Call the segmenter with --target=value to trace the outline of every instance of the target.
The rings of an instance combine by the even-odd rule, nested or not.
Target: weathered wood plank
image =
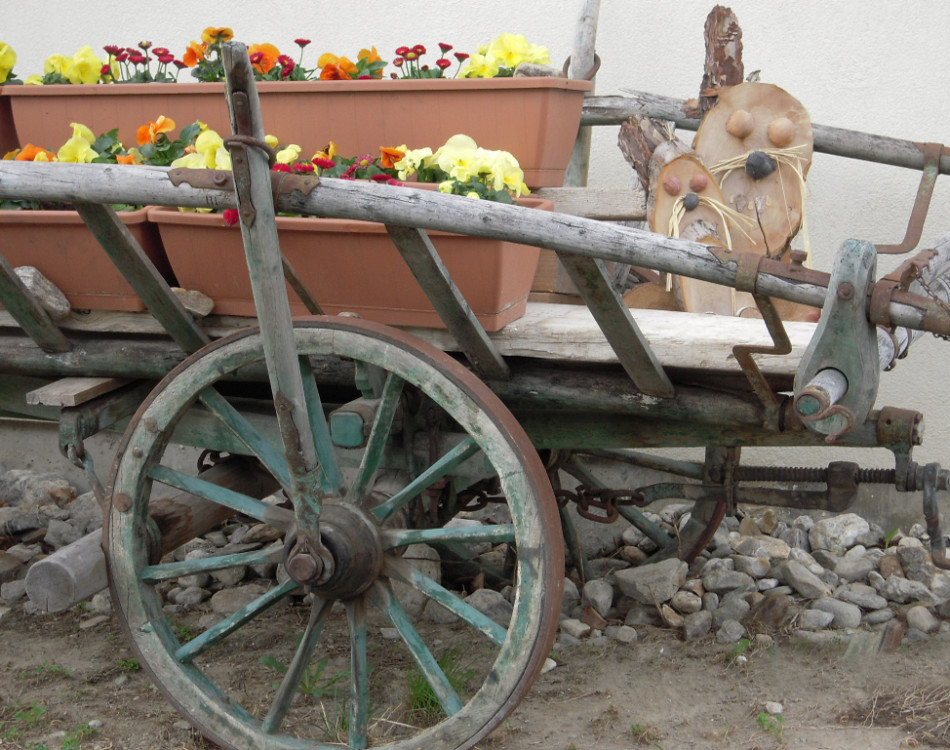
[[[26,393],[26,403],[32,405],[42,405],[68,407],[76,406],[87,402],[96,397],[117,389],[130,382],[126,379],[105,377],[71,377],[61,379],[32,391]]]
[[[818,152],[918,170],[924,169],[925,156],[917,144],[911,141],[812,123],[814,150]],[[581,121],[582,125],[604,125],[619,124],[631,116],[639,115],[672,121],[679,127],[688,130],[697,130],[700,120],[686,116],[683,109],[685,102],[679,99],[628,89],[620,89],[630,96],[586,97]],[[939,168],[940,174],[950,174],[950,149],[944,148]]]
[[[596,35],[600,5],[600,0],[583,0],[576,27],[576,32],[567,74],[569,78],[593,78],[592,72],[596,73],[595,63],[596,59]],[[564,184],[568,186],[586,186],[588,178],[592,135],[590,127],[580,127],[565,174]]]
[[[70,342],[27,288],[4,257],[0,254],[0,301],[32,340],[45,351],[53,353],[68,352],[71,348]]]
[[[557,212],[604,221],[642,221],[646,219],[645,195],[643,190],[635,188],[600,188],[588,187],[582,188],[562,187],[560,188],[540,188],[534,192],[534,196],[552,201]]]
[[[426,296],[478,374],[487,379],[507,379],[510,375],[509,369],[453,280],[435,248],[423,230],[387,224],[387,231]]]

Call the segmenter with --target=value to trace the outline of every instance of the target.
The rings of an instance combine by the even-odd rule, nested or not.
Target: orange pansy
[[[134,165],[139,163],[136,158],[135,154],[130,153],[125,155],[116,155],[116,159],[118,164],[130,164]]]
[[[183,62],[188,67],[194,67],[201,61],[205,59],[207,50],[205,45],[192,41],[189,44],[183,56]]]
[[[277,62],[280,53],[277,47],[268,43],[251,45],[248,49],[248,52],[251,57],[260,52],[262,56],[259,61],[255,62],[254,66],[260,73],[266,73],[270,71]]]
[[[157,121],[151,122],[138,128],[137,133],[137,141],[139,145],[143,145],[147,143],[154,143],[158,135],[173,130],[176,126],[173,120],[164,116],[160,116]]]
[[[207,27],[202,33],[202,40],[207,44],[213,44],[219,42],[225,42],[233,39],[233,30],[228,27]]]
[[[34,145],[28,142],[13,159],[20,161],[35,161],[39,155],[45,155],[46,159],[39,159],[42,161],[53,161],[56,157],[55,153]]]
[[[387,169],[394,168],[395,163],[401,160],[405,155],[405,151],[397,148],[380,147],[381,157],[381,163],[383,167]]]

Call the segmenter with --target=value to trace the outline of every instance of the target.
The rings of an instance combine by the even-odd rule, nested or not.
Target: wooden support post
[[[386,229],[420,286],[477,373],[487,379],[506,379],[511,376],[509,369],[453,280],[425,231],[410,227],[387,225]]]
[[[46,612],[60,612],[104,589],[108,585],[106,561],[102,546],[103,531],[96,530],[33,565],[26,576],[26,591],[31,602]],[[153,500],[148,510],[162,533],[162,554],[171,551],[190,539],[207,532],[234,514],[232,510],[186,492]],[[277,484],[271,475],[257,468],[255,464],[241,459],[232,459],[215,465],[201,474],[202,479],[256,498],[263,498],[277,489]]]
[[[23,283],[3,256],[0,254],[0,301],[28,335],[44,352],[55,353],[69,352],[71,348],[70,342]]]

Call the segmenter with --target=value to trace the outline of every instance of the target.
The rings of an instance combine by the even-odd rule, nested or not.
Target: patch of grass
[[[884,549],[888,549],[890,546],[892,541],[899,531],[899,528],[895,526],[886,533],[883,538],[884,545]]]
[[[35,676],[58,676],[67,677],[72,676],[73,670],[45,660],[42,664],[35,667],[32,673],[29,672],[21,674],[31,674]]]
[[[912,734],[916,741],[932,743],[936,746],[950,747],[950,688],[944,685],[933,687],[920,687],[904,690],[880,690],[863,703],[853,705],[838,717],[839,722],[865,725],[869,727],[882,726],[898,727]]]
[[[186,643],[195,638],[197,634],[187,625],[173,625],[173,631],[176,637],[182,644]]]
[[[407,673],[406,678],[408,693],[408,710],[415,719],[428,725],[437,722],[443,714],[441,706],[430,683],[417,667],[415,671]],[[437,662],[452,688],[458,693],[464,692],[469,682],[476,674],[474,670],[463,667],[461,653],[456,649],[449,649],[443,653]]]
[[[342,687],[337,685],[349,678],[349,672],[345,670],[331,675],[323,676],[330,659],[324,657],[315,664],[306,666],[298,687],[299,692],[308,697],[316,700],[327,699],[337,699],[341,695]],[[286,675],[289,666],[270,655],[260,657],[259,662],[264,666],[274,670],[281,675]],[[274,688],[278,688],[281,682],[274,682]]]
[[[72,731],[66,733],[63,742],[61,750],[80,750],[81,744],[84,740],[97,734],[98,729],[91,727],[86,723]]]
[[[46,709],[33,702],[26,704],[18,700],[17,703],[0,707],[0,739],[14,743],[22,739],[26,732],[36,727],[46,713]]]
[[[756,719],[756,723],[766,732],[781,741],[784,727],[784,717],[780,715],[773,716],[766,712],[762,711],[757,714]]]
[[[124,673],[129,674],[140,671],[141,667],[137,659],[133,658],[126,659],[119,659],[117,663],[118,668]]]

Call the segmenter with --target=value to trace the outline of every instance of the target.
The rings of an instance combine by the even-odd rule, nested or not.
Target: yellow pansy
[[[274,149],[279,145],[279,141],[277,137],[273,135],[269,134],[265,136],[265,142],[270,148]]]
[[[10,45],[4,42],[0,42],[0,83],[5,82],[16,64],[17,58],[16,53]]]
[[[85,46],[78,50],[76,54],[65,62],[62,74],[73,84],[93,84],[98,82],[103,64],[100,58],[96,56],[91,47]]]
[[[294,163],[299,157],[302,150],[300,146],[296,144],[291,144],[276,153],[275,158],[276,162],[289,165]]]
[[[42,75],[36,74],[30,74],[24,81],[24,85],[43,85]]]
[[[83,138],[78,136],[74,136],[66,141],[66,142],[59,150],[57,154],[58,160],[62,162],[83,163],[90,163],[99,155],[91,146],[90,142]]]
[[[73,137],[77,138],[81,138],[85,140],[90,144],[94,143],[96,139],[95,136],[90,128],[80,123],[72,122],[74,123],[69,123],[73,130]]]
[[[53,54],[44,61],[44,74],[48,74],[53,73],[62,75],[66,65],[71,59],[61,54]]]
[[[462,182],[466,181],[478,173],[478,146],[472,138],[463,134],[458,134],[453,136],[433,154],[432,161],[446,173]]]

